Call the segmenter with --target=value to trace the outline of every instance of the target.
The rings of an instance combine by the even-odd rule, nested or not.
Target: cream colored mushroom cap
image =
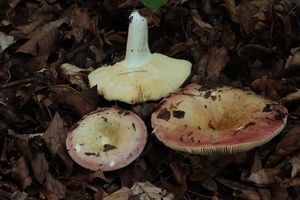
[[[229,154],[246,151],[266,143],[279,134],[286,124],[288,110],[282,105],[258,95],[248,90],[243,90],[226,86],[212,89],[208,89],[196,84],[190,84],[184,89],[165,98],[153,114],[151,121],[156,137],[167,146],[173,149],[189,153],[206,155]]]
[[[138,157],[144,149],[147,139],[147,130],[143,121],[135,114],[129,111],[116,108],[99,108],[99,109],[85,116],[76,124],[70,129],[66,139],[66,146],[69,154],[75,162],[84,167],[91,170],[98,171],[96,170],[109,171],[119,169],[128,165]]]
[[[101,67],[90,73],[88,77],[91,88],[92,87],[97,85],[98,93],[104,96],[108,100],[119,100],[131,104],[140,103],[149,100],[157,100],[176,90],[182,85],[189,75],[191,71],[191,62],[184,60],[171,58],[162,54],[152,53],[148,61],[138,68],[127,68],[123,62],[119,62],[112,66]]]

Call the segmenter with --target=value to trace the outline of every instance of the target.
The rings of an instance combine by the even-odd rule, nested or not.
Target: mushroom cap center
[[[268,101],[265,101],[256,95],[240,90],[231,91],[230,88],[225,87],[217,90],[210,90],[207,92],[202,92],[196,95],[185,94],[184,101],[183,98],[179,98],[167,106],[167,110],[172,116],[172,123],[180,124],[183,126],[187,126],[196,128],[200,130],[206,130],[215,132],[221,130],[238,130],[246,125],[259,116]],[[185,116],[179,116],[181,112]]]

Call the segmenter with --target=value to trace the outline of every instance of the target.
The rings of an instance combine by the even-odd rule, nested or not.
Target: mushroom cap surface
[[[190,84],[185,88],[177,92],[170,95],[164,99],[153,114],[151,119],[153,131],[157,138],[167,146],[173,149],[194,154],[210,155],[219,154],[229,154],[246,151],[266,143],[279,134],[286,124],[287,116],[287,109],[283,106],[275,102],[258,95],[248,90],[243,90],[226,86],[212,89],[208,89],[196,84]]]
[[[66,143],[67,149],[69,154],[75,162],[85,168],[96,171],[96,170],[109,171],[115,170],[126,166],[136,159],[143,150],[147,140],[147,130],[143,121],[135,114],[129,111],[115,108],[101,108],[85,116],[76,124],[71,128],[67,136]]]
[[[152,53],[148,61],[138,68],[129,68],[124,65],[123,61],[119,62],[112,66],[101,67],[90,73],[88,77],[91,88],[97,84],[98,93],[103,95],[108,100],[119,100],[131,104],[140,103],[149,100],[157,100],[176,90],[182,85],[189,75],[191,71],[191,62],[184,60],[171,58],[162,54]]]

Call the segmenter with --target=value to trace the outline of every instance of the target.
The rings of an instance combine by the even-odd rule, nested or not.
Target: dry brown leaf
[[[266,76],[265,76],[260,79],[258,79],[252,82],[251,85],[252,89],[256,91],[265,96],[269,97],[273,99],[277,99],[280,98],[280,95],[279,95],[283,88],[283,84],[281,80],[277,80],[271,79]]]
[[[255,191],[255,189],[249,186],[236,181],[231,180],[227,179],[220,178],[216,178],[217,181],[222,184],[233,190],[240,191],[244,190],[245,191]]]
[[[192,9],[190,12],[191,15],[195,23],[201,28],[209,32],[212,32],[213,30],[212,24],[211,26],[210,24],[203,21],[200,16],[197,10],[196,9]]]
[[[256,30],[260,29],[261,27],[265,26],[264,22],[266,19],[265,13],[264,12],[272,8],[273,4],[273,0],[264,0],[266,1],[258,0],[252,0],[250,1],[242,1],[237,7],[237,15],[239,20],[238,21],[243,30],[247,33],[251,33]]]
[[[29,24],[24,25],[20,26],[17,27],[18,30],[22,31],[23,34],[28,34],[35,30],[36,28],[44,22],[44,18],[42,16],[40,17],[35,21]]]
[[[239,191],[234,191],[233,194],[233,196],[244,200],[259,200],[261,199],[259,195],[256,191],[250,190],[237,190]]]
[[[298,75],[298,73],[300,65],[300,47],[295,47],[297,48],[292,48],[290,51],[291,53],[289,57],[287,58],[286,63],[284,67],[283,75],[286,76],[295,76],[295,74]]]
[[[88,89],[88,87],[84,81],[83,79],[84,75],[86,77],[89,72],[91,72],[91,70],[89,69],[84,69],[77,67],[77,66],[66,63],[65,63],[60,66],[61,72],[64,76],[66,76],[71,83],[78,86],[83,90]]]
[[[288,132],[283,138],[277,145],[276,148],[276,152],[275,152],[277,155],[284,156],[292,154],[292,153],[297,151],[300,150],[300,127],[295,127],[288,131]]]
[[[171,168],[174,174],[177,181],[180,185],[182,185],[186,186],[186,175],[182,169],[180,167],[177,162],[172,162],[170,165]]]
[[[258,172],[251,173],[249,177],[248,176],[248,180],[259,185],[263,185],[272,184],[280,183],[281,182],[281,178],[278,176],[280,173],[281,172],[280,169],[274,168],[265,168],[267,169],[263,169],[256,171]]]
[[[66,38],[70,38],[73,36],[76,42],[81,42],[84,36],[85,30],[87,30],[92,22],[92,20],[91,18],[85,9],[76,8],[74,14],[74,19],[75,20],[71,21],[72,29],[66,33],[64,37]]]
[[[66,137],[67,129],[64,124],[64,122],[63,120],[57,112],[54,117],[49,126],[43,135],[44,140],[45,140],[48,147],[52,155],[55,156],[57,153],[58,149],[62,146],[63,146],[65,137]]]
[[[218,190],[218,186],[215,180],[211,179],[206,179],[208,180],[201,181],[201,186],[206,189],[212,191],[216,191]]]
[[[229,13],[229,15],[232,21],[236,22],[237,24],[239,21],[237,9],[237,7],[235,3],[235,0],[224,0],[225,5]]]
[[[88,171],[90,172],[83,172],[75,175],[76,177],[82,181],[89,182],[87,183],[91,183],[95,180],[94,179],[98,178],[103,180],[107,182],[110,182],[105,176],[103,172],[102,171],[98,171],[94,172]]]
[[[293,179],[287,178],[289,179],[285,179],[280,183],[280,187],[281,186],[285,188],[287,188],[291,186],[300,186],[300,178],[291,178]]]
[[[300,154],[298,154],[296,155],[291,158],[289,158],[291,159],[287,162],[292,165],[291,178],[295,178],[298,174],[300,171]]]
[[[235,34],[229,25],[224,25],[222,29],[223,34],[222,35],[222,40],[224,45],[227,49],[231,50],[235,48],[236,48],[237,43],[237,39]]]
[[[28,41],[20,47],[17,51],[18,52],[26,53],[34,55],[41,55],[47,53],[51,50],[55,43],[57,35],[57,30],[66,20],[66,18],[63,18],[56,20],[44,25],[40,28],[38,28],[33,32],[29,35],[30,40]]]
[[[140,200],[161,199],[159,200],[172,200],[174,199],[174,195],[171,193],[170,193],[163,189],[157,187],[153,185],[149,182],[137,182],[131,187],[132,193],[132,194],[138,196]]]
[[[105,197],[103,200],[129,200],[132,193],[131,189],[130,189],[126,187],[122,187],[122,188],[111,194]]]
[[[94,100],[95,99],[89,98],[94,96],[94,94],[98,96],[97,90],[93,89],[86,90],[86,93],[82,92],[81,93],[74,89],[66,85],[57,85],[52,88],[52,90],[55,94],[54,95],[54,99],[57,103],[69,106],[76,111],[82,116],[89,113],[94,110],[95,110],[97,106]]]
[[[212,80],[217,80],[219,77],[222,70],[225,66],[226,63],[228,59],[228,53],[226,48],[224,47],[212,47],[209,52],[208,62],[207,69],[207,79]]]
[[[289,94],[282,98],[281,101],[287,104],[298,101],[300,100],[300,89],[296,89],[296,91]]]
[[[30,176],[30,172],[28,166],[24,157],[22,157],[18,159],[14,165],[13,170],[12,168],[12,173],[13,175],[18,181],[23,190],[32,183],[32,178]]]
[[[256,154],[255,154],[252,165],[250,171],[252,173],[257,171],[261,169],[262,167],[262,165],[260,157]]]
[[[272,200],[284,200],[288,199],[289,195],[286,188],[280,187],[279,185],[275,185],[275,187],[271,187],[272,196]]]
[[[48,163],[43,153],[39,153],[34,157],[32,159],[31,166],[32,166],[34,178],[39,182],[37,183],[43,184],[46,178],[49,168]]]
[[[260,196],[261,200],[271,200],[272,199],[270,190],[266,188],[257,188],[258,192]]]
[[[65,198],[65,194],[67,190],[65,185],[64,185],[54,177],[48,172],[46,179],[46,181],[45,185],[46,189],[56,195],[59,199],[64,198]]]
[[[28,196],[28,194],[24,192],[16,191],[10,196],[10,200],[26,200]]]
[[[122,187],[122,188],[111,194],[104,198],[103,200],[128,200],[130,197],[132,192],[131,189],[130,189],[126,187]]]

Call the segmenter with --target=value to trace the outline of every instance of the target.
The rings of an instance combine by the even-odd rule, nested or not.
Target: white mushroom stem
[[[125,59],[123,62],[124,66],[128,68],[137,68],[141,66],[145,63],[147,62],[151,55],[148,44],[148,32],[147,19],[139,14],[138,11],[133,11],[135,12],[132,12],[129,19],[130,19],[127,42],[126,53]]]

